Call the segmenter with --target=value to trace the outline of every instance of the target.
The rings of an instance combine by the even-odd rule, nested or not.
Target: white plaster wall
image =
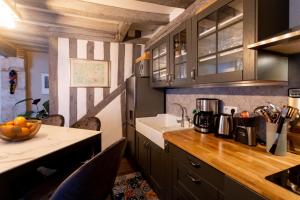
[[[48,55],[47,53],[27,52],[28,58],[28,67],[30,75],[29,74],[30,79],[29,83],[30,91],[30,97],[34,99],[41,98],[41,101],[39,105],[42,106],[43,103],[49,99],[49,95],[47,94],[42,94],[41,92],[42,88],[41,81],[42,83],[41,77],[41,73],[47,73],[48,75]]]
[[[107,106],[99,113],[95,116],[102,120],[101,121],[101,130],[103,131],[102,136],[102,149],[106,148],[122,137],[122,130],[121,111],[120,96],[116,98]]]

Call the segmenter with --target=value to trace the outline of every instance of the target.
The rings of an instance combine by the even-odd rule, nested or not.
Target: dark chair
[[[85,118],[75,123],[70,127],[74,128],[85,129],[89,130],[93,130],[100,131],[101,127],[101,122],[98,118],[94,117],[88,117],[86,118]]]
[[[98,154],[80,167],[74,172],[64,181],[60,185],[56,190],[50,199],[55,200],[78,200],[87,199],[91,200],[95,199],[99,200],[106,199],[112,192],[112,190],[117,173],[125,147],[126,142],[125,137],[112,145],[102,152]]]
[[[50,125],[59,126],[64,126],[65,121],[63,116],[58,114],[54,114],[56,115],[49,115],[48,117],[41,120],[42,122],[42,124]]]

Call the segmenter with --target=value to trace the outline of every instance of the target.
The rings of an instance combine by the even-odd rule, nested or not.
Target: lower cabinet
[[[137,148],[136,156],[137,162],[143,173],[147,178],[154,190],[158,194],[159,198],[163,200],[165,199],[169,199],[170,189],[169,190],[170,178],[170,168],[169,153],[158,146],[141,134],[137,132],[136,135],[136,150]]]
[[[150,184],[161,200],[235,200],[239,199],[248,200],[262,200],[266,199],[250,189],[227,176],[223,173],[172,144],[167,143],[164,150],[139,133],[136,131],[136,148],[135,158],[142,172],[146,177]]]

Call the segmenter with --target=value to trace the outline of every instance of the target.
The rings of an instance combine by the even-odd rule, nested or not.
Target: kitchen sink
[[[176,122],[182,118],[173,115],[167,114],[158,114],[157,116],[153,117],[136,118],[136,130],[143,135],[159,146],[164,149],[164,144],[163,133],[171,131],[189,129],[193,128],[193,126],[190,126],[188,121],[184,121],[184,127],[181,127],[180,123]]]
[[[277,173],[266,177],[266,179],[274,183],[299,195],[300,195],[300,165],[297,165],[297,166],[290,168],[286,170],[281,171]]]

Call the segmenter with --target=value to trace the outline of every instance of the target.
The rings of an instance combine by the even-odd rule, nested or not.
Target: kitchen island
[[[226,139],[221,139],[216,137],[212,134],[202,134],[190,129],[188,130],[175,131],[164,133],[164,139],[168,142],[182,150],[188,154],[202,161],[231,179],[240,183],[265,198],[270,199],[287,200],[285,199],[293,200],[300,199],[300,196],[281,187],[280,187],[264,178],[267,176],[294,166],[300,164],[300,156],[290,153],[285,156],[278,156],[272,155],[266,152],[265,147],[259,145],[256,147],[252,147],[238,143],[232,140]],[[194,161],[189,161],[195,168],[197,166]]]

